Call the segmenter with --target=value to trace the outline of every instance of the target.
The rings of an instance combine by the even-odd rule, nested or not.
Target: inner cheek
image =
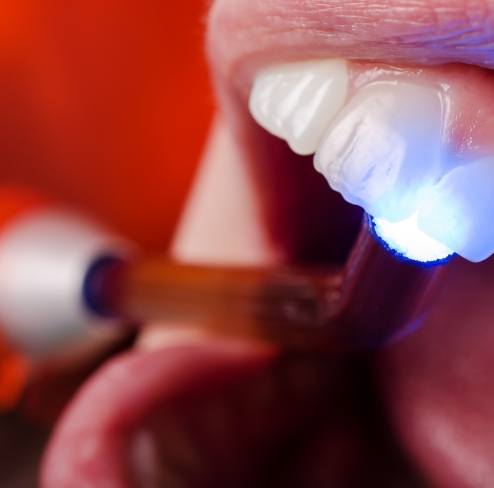
[[[344,262],[355,239],[361,222],[362,212],[359,207],[348,205],[338,193],[331,190],[323,176],[315,171],[312,161],[312,156],[300,156],[292,152],[285,142],[273,136],[258,126],[244,108],[243,126],[240,133],[246,149],[250,154],[248,159],[257,187],[265,224],[270,238],[277,247],[281,248],[287,260],[299,263],[316,264],[332,264]]]

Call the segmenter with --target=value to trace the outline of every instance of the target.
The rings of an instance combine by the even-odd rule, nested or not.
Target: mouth
[[[494,252],[494,232],[487,224],[494,210],[494,90],[492,38],[485,34],[484,12],[473,10],[467,16],[462,4],[435,7],[424,1],[351,5],[340,2],[220,0],[212,6],[208,47],[220,100],[228,122],[250,160],[270,240],[286,261],[318,264],[343,263],[355,238],[363,210],[393,224],[416,215],[419,228],[431,238],[471,261],[482,261]],[[238,480],[262,444],[268,449],[282,449],[272,439],[297,424],[297,442],[309,422],[307,412],[317,403],[328,410],[314,423],[327,425],[334,442],[320,461],[337,480],[338,466],[328,460],[350,444],[342,462],[348,469],[363,462],[371,470],[386,472],[386,460],[371,455],[376,438],[402,473],[411,474],[395,458],[399,449],[387,437],[387,423],[373,413],[377,395],[370,378],[362,374],[375,360],[351,372],[348,359],[323,359],[323,368],[298,376],[296,400],[279,391],[279,381],[265,372],[277,361],[261,347],[236,348],[201,339],[189,346],[167,345],[164,338],[153,341],[153,351],[136,351],[106,367],[81,391],[56,432],[46,458],[44,476],[46,487],[73,479],[127,483],[175,486],[204,486],[217,467],[231,466],[228,480]],[[494,434],[488,428],[494,388],[484,383],[489,374],[489,346],[494,341],[488,318],[494,315],[490,294],[494,292],[490,261],[478,267],[462,262],[453,264],[440,298],[419,333],[390,351],[381,353],[378,384],[404,450],[424,477],[445,486],[474,486],[477,479],[494,479]],[[217,418],[229,418],[235,427],[221,439],[223,425]],[[238,406],[217,412],[218,402],[225,406],[225,393]],[[383,432],[369,431],[367,422],[384,422]],[[241,395],[234,386],[248,380],[253,386]],[[208,404],[202,423],[198,421],[197,405]],[[463,460],[470,459],[477,470],[473,478]],[[336,424],[350,426],[351,435],[342,434]],[[363,403],[353,410],[347,404],[360,398]],[[358,389],[364,389],[372,399],[362,400]],[[449,409],[443,407],[448,398],[454,405]],[[462,398],[462,388],[468,389],[468,398]],[[191,376],[184,384],[183,375],[189,371]],[[327,402],[328,382],[333,390]],[[365,438],[364,446],[353,441]],[[186,478],[193,471],[199,478]],[[175,459],[171,466],[162,460]],[[317,171],[311,166],[312,153]]]
[[[227,7],[228,2],[217,2],[213,9],[208,47],[217,83],[222,91],[230,90],[228,104],[241,103],[250,96],[250,112],[261,126],[282,139],[298,154],[315,154],[315,167],[346,200],[361,207],[373,216],[392,222],[407,220],[416,212],[418,229],[461,256],[476,262],[487,258],[493,251],[494,239],[486,223],[492,208],[493,103],[492,48],[489,44],[489,5],[482,12],[469,3],[459,2],[447,6],[429,1],[389,3],[385,1],[358,4],[335,2],[291,2],[270,0],[257,7],[246,1],[236,2],[235,9]]]
[[[494,209],[494,174],[493,141],[484,134],[494,132],[494,121],[491,116],[479,121],[479,115],[491,96],[494,77],[482,70],[455,65],[436,68],[397,68],[337,59],[287,63],[264,69],[256,75],[250,97],[250,110],[257,122],[271,133],[285,140],[297,154],[314,154],[314,167],[324,175],[331,187],[350,203],[358,205],[375,218],[394,223],[404,221],[415,216],[418,229],[447,248],[474,262],[482,261],[494,252],[494,235],[486,224]],[[465,93],[466,85],[476,94],[475,98]]]

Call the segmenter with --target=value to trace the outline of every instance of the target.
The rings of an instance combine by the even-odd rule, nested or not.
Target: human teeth
[[[407,218],[415,212],[425,195],[441,175],[440,155],[443,118],[442,100],[438,91],[421,85],[398,81],[389,82],[379,81],[362,87],[332,122],[315,156],[315,166],[327,179],[332,188],[340,192],[349,202],[360,205],[370,214],[394,222]]]
[[[494,228],[493,224],[494,206],[494,158],[486,158],[476,162],[457,167],[445,176],[435,188],[433,194],[420,210],[418,217],[418,225],[421,230],[452,249],[458,254],[471,261],[476,262],[482,261],[494,253]]]
[[[322,137],[332,119],[343,106],[347,94],[348,74],[345,60],[333,59],[288,63],[268,68],[258,74],[254,82],[249,103],[251,114],[260,125],[273,134],[286,140],[293,151],[299,154],[311,154],[315,152]]]

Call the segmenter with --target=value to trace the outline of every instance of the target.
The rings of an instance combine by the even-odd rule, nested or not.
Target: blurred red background
[[[5,0],[0,3],[0,185],[20,184],[42,190],[66,203],[93,215],[152,251],[165,250],[181,210],[208,128],[212,104],[203,52],[203,21],[207,8],[205,0],[174,2],[163,0]],[[37,463],[48,433],[27,423],[15,413],[0,415],[0,486],[35,486]],[[63,399],[97,363],[69,369],[65,378],[56,377],[52,387],[41,384],[41,396],[29,415],[39,420],[50,419],[60,406],[55,391]],[[0,351],[1,380],[0,399],[8,400],[22,384],[23,367],[8,368],[9,351]]]
[[[90,212],[151,250],[164,250],[177,219],[205,137],[212,109],[212,104],[203,54],[203,21],[207,8],[203,0],[172,2],[160,0],[89,0],[70,2],[63,0],[8,0],[0,4],[0,183],[22,183],[50,192],[65,202]]]

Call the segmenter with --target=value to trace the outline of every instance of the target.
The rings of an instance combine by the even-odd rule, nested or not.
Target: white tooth
[[[345,199],[361,206],[370,214],[394,222],[404,219],[412,215],[430,188],[441,176],[440,155],[443,120],[442,101],[439,92],[431,88],[398,81],[390,82],[381,81],[369,84],[361,88],[334,120],[324,137],[315,157],[315,166],[327,179],[332,188],[342,193]]]
[[[294,152],[301,154],[311,154],[315,152],[323,135],[331,121],[344,104],[347,92],[348,76],[346,61],[339,59],[319,60],[289,63],[271,67],[262,71],[256,76],[249,100],[249,106],[252,116],[260,125],[273,134],[286,140]]]
[[[421,230],[450,248],[458,254],[471,261],[476,262],[482,261],[494,253],[494,227],[492,218],[494,214],[494,158],[486,158],[473,163],[463,165],[454,169],[444,177],[434,189],[432,196],[421,208],[418,217],[418,225]]]

